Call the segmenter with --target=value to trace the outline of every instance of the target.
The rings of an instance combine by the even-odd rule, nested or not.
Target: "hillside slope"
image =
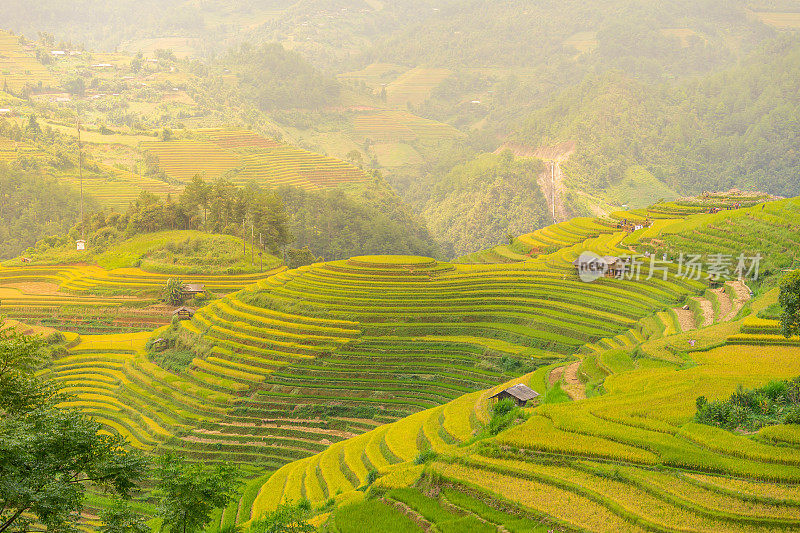
[[[732,315],[726,293],[714,293],[716,313],[682,331],[672,329],[663,312],[655,316],[661,328],[636,330],[631,334],[584,346],[579,355],[577,386],[593,392],[590,398],[561,404],[548,401],[548,395],[559,383],[552,365],[494,388],[463,396],[443,406],[424,411],[335,446],[316,456],[288,465],[272,475],[256,497],[252,517],[273,508],[282,500],[305,498],[321,503],[333,495],[343,507],[333,511],[332,527],[346,526],[365,494],[421,514],[415,521],[422,528],[456,519],[479,518],[491,532],[507,522],[571,531],[674,531],[679,522],[683,531],[766,531],[800,526],[795,490],[800,477],[799,425],[768,426],[751,436],[695,423],[696,397],[726,398],[740,385],[753,388],[775,379],[791,379],[800,374],[797,339],[777,341],[777,321]],[[666,221],[653,233],[661,238],[697,235],[726,223],[736,226],[740,240],[715,240],[716,246],[703,252],[728,254],[749,253],[752,235],[769,236],[770,247],[762,249],[769,263],[780,262],[800,226],[800,201],[794,199],[738,211],[696,215],[687,221]],[[543,394],[545,405],[524,410],[525,421],[493,437],[483,430],[492,420],[490,394],[521,381]],[[777,292],[766,290],[746,310],[757,314],[775,302]]]

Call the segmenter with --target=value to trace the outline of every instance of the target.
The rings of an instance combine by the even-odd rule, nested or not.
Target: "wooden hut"
[[[205,293],[205,287],[203,284],[195,283],[188,283],[183,285],[183,292],[188,296],[193,296],[203,294]]]
[[[186,320],[191,319],[194,314],[195,314],[195,310],[189,307],[183,306],[173,311],[172,315],[173,319],[177,317],[180,320]]]
[[[512,386],[497,393],[489,398],[495,398],[499,401],[509,398],[513,399],[519,407],[525,407],[528,401],[534,400],[539,397],[539,393],[538,393],[527,386],[523,384],[518,384]]]

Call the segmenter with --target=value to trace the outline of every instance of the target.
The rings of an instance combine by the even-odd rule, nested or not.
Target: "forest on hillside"
[[[48,0],[36,6],[0,1],[0,16],[8,28],[36,40],[36,53],[93,115],[98,132],[114,126],[149,135],[155,130],[236,125],[377,171],[394,190],[390,208],[361,191],[292,194],[304,223],[293,225],[293,234],[323,257],[341,257],[347,250],[388,249],[376,243],[365,248],[359,239],[369,227],[384,229],[401,249],[452,256],[505,242],[509,233],[532,230],[549,220],[535,162],[507,169],[488,156],[516,144],[518,156],[567,141],[575,144],[576,150],[563,165],[566,213],[621,209],[637,189],[647,189],[647,201],[733,187],[758,189],[780,195],[797,194],[797,99],[799,39],[794,31],[770,23],[761,15],[797,11],[794,3],[781,0],[747,1],[683,0],[657,4],[636,0],[567,1],[407,0],[392,3],[357,0],[305,0],[292,4],[248,1],[233,6],[214,0],[190,5],[181,0],[139,3],[86,0],[70,6],[59,0]],[[81,69],[61,71],[47,50],[58,48],[124,52],[126,78],[155,79],[134,84]],[[375,131],[362,130],[358,123],[379,110],[406,113],[456,129],[440,137],[408,131],[406,124],[388,122]],[[347,245],[327,244],[310,219],[342,235]],[[144,169],[148,177],[167,179],[152,160]],[[167,91],[186,93],[183,101],[158,102]],[[352,225],[336,223],[341,211],[365,222]],[[114,97],[90,102],[87,94],[113,93]],[[524,213],[524,225],[502,213]],[[408,102],[391,98],[392,91],[410,95]],[[50,119],[67,120],[62,110],[50,113]]]
[[[592,189],[602,189],[621,180],[627,167],[637,164],[644,165],[659,179],[676,190],[697,193],[706,190],[726,190],[732,187],[754,189],[789,196],[800,193],[800,185],[796,178],[800,169],[800,129],[800,40],[787,37],[769,43],[735,67],[676,85],[649,84],[618,70],[588,77],[580,84],[564,92],[549,105],[531,114],[515,138],[521,142],[535,146],[552,144],[569,139],[577,141],[579,148],[567,167],[571,173],[581,176]]]

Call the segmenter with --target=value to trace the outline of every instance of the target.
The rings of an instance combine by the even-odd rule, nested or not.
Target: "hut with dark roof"
[[[510,398],[514,400],[519,407],[525,407],[528,401],[534,400],[539,397],[539,393],[538,393],[527,386],[523,384],[516,384],[491,396],[490,398],[495,398],[499,401]]]

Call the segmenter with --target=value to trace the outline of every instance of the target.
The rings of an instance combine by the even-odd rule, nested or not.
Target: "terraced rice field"
[[[228,171],[240,166],[241,162],[234,154],[207,140],[187,140],[155,141],[144,141],[140,143],[141,148],[154,154],[159,160],[159,165],[170,177],[184,181],[189,181],[196,175],[203,175],[208,179],[215,179]]]
[[[701,282],[679,278],[672,268],[665,279],[579,281],[570,262],[584,250],[620,256],[635,245],[654,246],[669,239],[685,239],[701,249],[737,253],[756,239],[762,244],[767,265],[787,255],[798,239],[800,200],[787,200],[716,214],[696,214],[678,220],[658,211],[625,212],[625,217],[658,218],[653,227],[630,234],[617,229],[613,220],[577,219],[522,236],[504,252],[525,258],[509,264],[454,264],[410,256],[367,256],[276,271],[261,279],[245,276],[203,280],[235,292],[200,309],[193,319],[175,326],[186,347],[200,346],[186,370],[171,373],[152,363],[145,348],[149,334],[82,336],[51,370],[75,395],[74,405],[88,410],[111,430],[126,435],[135,446],[154,453],[170,450],[202,462],[231,461],[242,465],[250,477],[239,500],[217,515],[219,527],[245,522],[287,500],[309,499],[315,507],[332,498],[341,506],[331,518],[334,530],[347,530],[347,502],[359,502],[372,478],[385,506],[413,509],[422,528],[529,531],[542,527],[595,531],[657,531],[736,532],[792,530],[800,527],[800,430],[794,426],[773,426],[747,436],[693,423],[697,396],[726,399],[739,384],[750,387],[800,374],[796,343],[769,343],[776,335],[777,322],[738,314],[750,294],[734,283],[714,292]],[[52,280],[82,295],[98,287],[146,288],[163,284],[163,278],[133,269],[107,271],[65,266],[63,271],[7,271],[4,277],[33,281]],[[525,383],[542,394],[543,405],[525,410],[527,418],[507,431],[472,442],[492,418],[490,395],[514,383]],[[749,303],[755,313],[774,301],[774,292]],[[675,310],[689,300],[691,323],[685,326]],[[724,239],[715,233],[726,223],[739,239]],[[439,454],[425,465],[413,465],[421,452]],[[422,477],[428,494],[409,488]],[[696,210],[690,203],[658,208]]]
[[[57,87],[56,82],[44,65],[38,62],[33,53],[23,49],[19,42],[19,37],[4,31],[0,30],[0,89],[6,85],[13,93],[19,93],[26,85],[35,88]]]
[[[407,71],[400,76],[386,87],[387,99],[387,104],[392,107],[399,108],[405,108],[409,103],[416,105],[423,103],[429,97],[430,93],[452,74],[449,70],[436,68],[424,68],[418,67]]]
[[[167,274],[150,273],[137,268],[124,268],[108,270],[95,266],[79,265],[48,266],[26,265],[18,267],[0,267],[0,310],[2,314],[29,324],[56,327],[65,331],[98,332],[120,332],[150,330],[169,323],[171,310],[152,306],[155,301],[155,295],[171,276]],[[222,294],[234,292],[285,268],[277,267],[263,274],[214,276],[204,275],[180,275],[185,283],[203,283],[209,291]]]
[[[398,423],[416,429],[397,434],[382,427],[348,442],[365,443],[364,459],[359,467],[358,456],[341,471],[331,469],[348,450],[335,444],[315,460],[330,466],[321,472],[307,463],[294,464],[303,472],[279,471],[273,482],[283,486],[283,474],[305,480],[300,484],[291,483],[292,497],[310,494],[327,496],[363,484],[367,471],[412,459],[428,441],[440,448],[469,438],[486,412],[477,408],[458,414],[440,405],[444,401],[475,402],[486,393],[475,392],[502,381],[500,357],[526,359],[543,368],[570,355],[584,343],[626,331],[653,308],[671,305],[696,288],[673,280],[650,286],[600,284],[586,287],[565,272],[555,271],[542,263],[514,268],[459,266],[423,259],[367,257],[310,266],[282,273],[259,283],[259,291],[245,291],[204,310],[184,327],[203,341],[221,348],[208,369],[222,376],[226,369],[213,366],[246,362],[252,382],[260,375],[258,394],[247,401],[251,413],[288,418],[297,405],[332,403],[360,408],[380,407],[373,421],[402,420]],[[288,308],[303,309],[303,315],[335,321],[338,334],[293,336],[273,330],[283,322],[298,322],[296,315],[270,325]],[[369,428],[369,420],[361,420],[361,426],[347,426],[353,435]],[[573,303],[581,299],[594,302],[590,311]],[[271,487],[261,493],[280,498]],[[486,371],[475,365],[481,358]]]
[[[686,234],[685,230],[720,220],[745,216],[757,220],[763,220],[762,229],[766,231],[774,231],[777,223],[767,211],[763,214],[759,212],[761,204],[773,199],[768,196],[753,196],[749,197],[718,195],[700,199],[687,199],[657,204],[644,209],[616,212],[605,218],[578,217],[519,236],[509,245],[502,245],[465,256],[458,260],[463,263],[511,263],[525,261],[544,253],[580,243],[587,239],[616,231],[621,221],[626,220],[635,224],[643,224],[647,221],[652,222],[651,226],[631,234],[625,244],[634,244],[660,238],[665,235]],[[688,245],[694,238],[693,234],[682,241],[687,247],[678,246],[676,241],[674,248],[687,253],[699,251],[699,245]],[[788,203],[770,202],[768,210],[783,210],[780,206],[797,204],[793,199]],[[737,254],[742,251],[742,246],[736,244]],[[708,212],[713,209],[722,210],[714,214]]]
[[[170,194],[174,196],[178,195],[183,188],[168,183],[102,164],[98,164],[102,174],[83,173],[83,187],[84,193],[96,199],[100,205],[122,212],[144,191],[151,193],[163,198]],[[67,183],[76,189],[80,187],[80,180],[78,175],[61,175],[61,181]]]
[[[796,29],[800,28],[800,12],[754,12],[754,15],[758,17],[763,23],[782,29]]]
[[[23,142],[18,142],[4,137],[0,137],[0,161],[9,162],[14,160],[21,156],[34,157],[41,154],[35,147]]]
[[[418,139],[431,140],[461,137],[462,133],[450,125],[431,120],[425,119],[404,111],[379,111],[359,114],[354,120],[354,131],[357,137],[365,139],[370,139],[376,142],[392,142],[413,141]]]
[[[200,130],[202,137],[195,140],[143,141],[141,147],[157,156],[161,167],[169,176],[182,181],[188,181],[196,175],[203,175],[208,179],[214,179],[230,171],[235,171],[231,178],[233,182],[242,185],[252,181],[270,187],[282,185],[292,185],[311,190],[333,187],[343,184],[363,181],[367,178],[362,170],[346,162],[273,141],[244,130]]]
[[[254,503],[254,515],[272,507],[282,498],[307,497],[318,502],[342,489],[339,499],[346,502],[354,488],[364,486],[368,469],[374,468],[382,474],[376,485],[392,487],[413,484],[423,469],[409,465],[421,450],[435,450],[440,456],[425,470],[445,493],[433,499],[392,491],[386,497],[404,502],[433,524],[476,515],[491,523],[523,517],[546,517],[549,524],[578,530],[599,531],[673,531],[679,522],[683,531],[773,531],[800,527],[800,508],[795,491],[800,478],[800,452],[789,444],[799,442],[800,433],[795,426],[777,426],[763,430],[754,438],[692,423],[696,396],[725,397],[741,382],[747,387],[773,379],[795,376],[800,370],[796,352],[777,347],[755,352],[749,349],[725,347],[691,353],[696,365],[677,373],[674,366],[645,360],[611,372],[606,381],[607,394],[576,403],[544,405],[533,411],[525,423],[472,447],[460,448],[453,445],[467,440],[488,418],[488,395],[495,390],[466,395],[446,405],[425,411],[336,445],[317,456],[287,465],[269,479]],[[538,390],[540,370],[523,380]]]

